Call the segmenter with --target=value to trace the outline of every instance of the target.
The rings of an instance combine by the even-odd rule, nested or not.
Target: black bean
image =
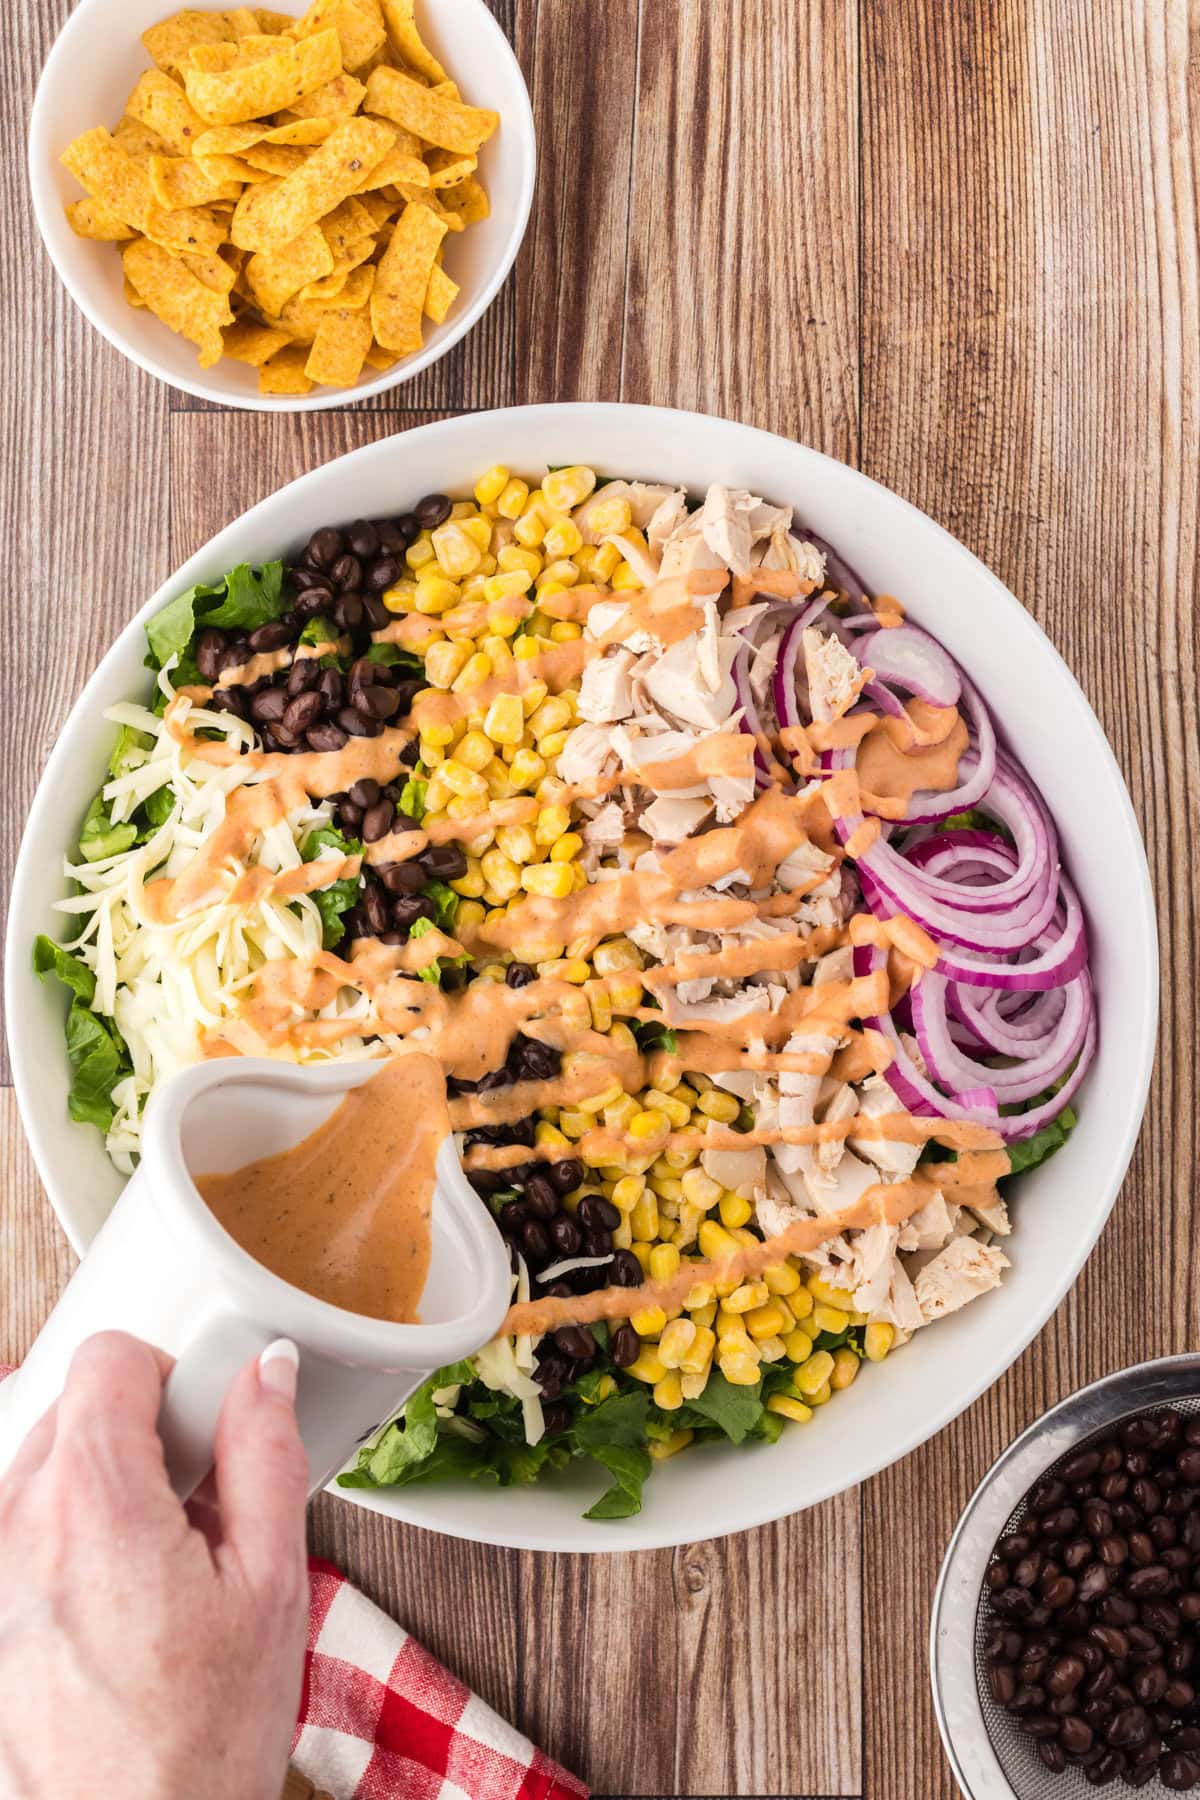
[[[1075,1598],[1076,1584],[1070,1576],[1059,1575],[1042,1588],[1042,1598],[1052,1612],[1059,1612],[1070,1605]]]
[[[1020,1560],[1010,1574],[1008,1567],[1004,1562],[996,1562],[988,1569],[988,1585],[995,1590],[1007,1585],[1010,1579],[1020,1587],[1031,1588],[1036,1584],[1045,1562],[1044,1553],[1040,1550],[1034,1550]]]
[[[1196,1691],[1194,1685],[1188,1681],[1178,1678],[1169,1683],[1161,1697],[1164,1705],[1176,1712],[1183,1712],[1194,1703]]]
[[[289,696],[294,696],[317,686],[322,672],[317,658],[304,657],[294,660],[288,671],[286,682],[286,690]]]
[[[363,820],[363,809],[347,800],[340,803],[337,810],[338,823],[343,830],[352,834],[357,834],[361,827]]]
[[[397,516],[392,522],[392,528],[403,541],[402,548],[408,548],[420,533],[421,527],[414,513],[410,511]]]
[[[1073,1716],[1064,1720],[1059,1732],[1059,1740],[1067,1752],[1074,1756],[1079,1756],[1091,1749],[1094,1738],[1093,1731],[1081,1717]]]
[[[527,1253],[543,1262],[549,1257],[551,1241],[546,1228],[539,1220],[530,1218],[522,1225],[522,1242]]]
[[[525,1198],[531,1214],[545,1220],[550,1220],[559,1212],[559,1197],[552,1183],[545,1174],[540,1173],[527,1178],[525,1185]]]
[[[378,528],[373,522],[363,519],[352,522],[345,532],[346,542],[351,553],[361,559],[368,559],[376,555],[380,541]]]
[[[1090,1560],[1093,1553],[1091,1541],[1083,1536],[1071,1541],[1062,1551],[1062,1559],[1065,1567],[1074,1572]]]
[[[341,532],[331,527],[325,527],[316,531],[309,540],[304,555],[309,565],[318,570],[328,570],[342,552],[343,540]]]
[[[1102,1602],[1099,1610],[1103,1621],[1108,1624],[1124,1627],[1135,1621],[1138,1615],[1137,1606],[1124,1595],[1110,1594]]]
[[[379,722],[363,714],[353,707],[344,707],[337,713],[337,723],[348,735],[371,738],[379,735],[382,728]]]
[[[377,781],[369,777],[364,777],[354,782],[347,791],[348,797],[357,805],[365,809],[375,805],[381,797],[382,789]]]
[[[394,895],[400,895],[417,893],[424,885],[423,873],[416,864],[410,861],[387,865],[379,871],[380,877],[388,891]]]
[[[1169,1684],[1169,1678],[1166,1670],[1159,1664],[1149,1664],[1137,1672],[1133,1680],[1134,1691],[1140,1701],[1148,1705],[1154,1705],[1163,1699]]]
[[[211,701],[212,707],[216,710],[230,713],[240,718],[246,718],[247,706],[243,691],[237,687],[231,688],[218,687],[214,690]]]
[[[596,1352],[596,1343],[591,1333],[583,1327],[575,1325],[568,1325],[553,1332],[552,1341],[556,1349],[574,1362],[588,1365],[594,1360]]]
[[[640,1353],[640,1340],[636,1331],[628,1322],[623,1322],[614,1329],[610,1337],[610,1355],[616,1367],[625,1368],[635,1361]]]
[[[548,1228],[550,1236],[556,1249],[562,1253],[565,1258],[579,1254],[583,1240],[583,1234],[573,1218],[568,1213],[560,1213],[551,1220]]]
[[[200,673],[205,680],[212,682],[220,672],[221,658],[225,643],[224,635],[216,629],[209,629],[201,632],[197,638],[195,648],[195,660]]]
[[[1116,1472],[1102,1477],[1098,1485],[1098,1493],[1104,1499],[1110,1501],[1121,1499],[1127,1492],[1129,1488],[1129,1478],[1124,1472]]]
[[[1113,1533],[1099,1541],[1096,1552],[1102,1562],[1111,1566],[1116,1566],[1128,1559],[1129,1547],[1127,1540],[1118,1533]]]
[[[292,640],[295,632],[280,621],[273,621],[265,624],[251,633],[248,640],[249,647],[254,654],[268,653],[281,648]]]
[[[1114,1571],[1102,1563],[1094,1562],[1083,1571],[1078,1584],[1078,1591],[1081,1601],[1089,1603],[1103,1596],[1111,1585],[1114,1577]]]
[[[343,749],[347,741],[347,734],[331,721],[321,721],[306,732],[306,743],[311,750],[324,754],[335,753]]]
[[[1172,1577],[1169,1570],[1161,1563],[1155,1562],[1137,1569],[1129,1577],[1125,1585],[1128,1593],[1131,1597],[1140,1600],[1160,1597],[1170,1590]]]
[[[543,1395],[549,1398],[555,1398],[562,1390],[569,1378],[569,1365],[557,1356],[547,1356],[539,1363],[536,1379]]]
[[[1040,1531],[1043,1538],[1056,1539],[1070,1536],[1078,1529],[1080,1518],[1077,1509],[1067,1506],[1060,1506],[1043,1516],[1040,1522]]]
[[[557,1074],[560,1064],[560,1054],[550,1046],[523,1037],[517,1040],[517,1052],[522,1075],[525,1079],[546,1080]]]
[[[1132,1498],[1147,1516],[1152,1516],[1160,1510],[1162,1503],[1162,1491],[1157,1482],[1146,1474],[1133,1482]]]
[[[340,709],[344,699],[344,686],[340,671],[331,668],[321,670],[316,685],[316,690],[320,697],[323,705],[327,710],[334,711]]]
[[[1061,1744],[1052,1740],[1049,1740],[1038,1744],[1038,1755],[1045,1767],[1053,1773],[1062,1773],[1067,1768],[1067,1758]]]
[[[342,632],[354,632],[361,626],[364,615],[363,596],[354,589],[340,595],[333,607],[333,616],[336,624]]]
[[[395,807],[390,799],[382,798],[364,812],[362,827],[362,836],[365,842],[374,842],[386,836],[391,828]]]
[[[1193,1726],[1185,1726],[1174,1732],[1172,1736],[1169,1748],[1191,1754],[1200,1751],[1200,1728]]]
[[[543,1406],[542,1411],[544,1433],[548,1436],[558,1436],[569,1427],[571,1419],[570,1407],[564,1402],[555,1401]]]
[[[399,709],[399,698],[394,690],[384,685],[374,683],[359,689],[356,702],[359,708],[366,711],[372,718],[383,721],[395,715]],[[465,858],[463,871],[465,874]]]
[[[613,1285],[624,1287],[638,1287],[644,1279],[641,1264],[631,1250],[623,1249],[616,1251],[610,1271],[610,1278]]]
[[[1189,1756],[1176,1751],[1171,1751],[1164,1754],[1159,1763],[1159,1775],[1164,1786],[1173,1791],[1189,1791],[1200,1778],[1200,1762]]]
[[[421,854],[420,861],[430,877],[448,882],[460,880],[467,871],[467,859],[461,848],[454,844],[435,845]],[[521,985],[514,983],[505,976],[509,986]]]
[[[401,563],[395,556],[385,555],[379,557],[371,563],[364,576],[364,585],[366,594],[372,596],[380,595],[400,580],[403,572]]]
[[[1092,1627],[1089,1634],[1093,1642],[1115,1660],[1127,1655],[1129,1651],[1129,1639],[1124,1631],[1108,1625],[1098,1625]]]
[[[581,1185],[584,1179],[584,1166],[578,1158],[564,1158],[550,1165],[549,1172],[551,1180],[559,1194],[566,1194]]]
[[[308,691],[297,696],[288,702],[281,721],[286,729],[298,737],[315,724],[322,711],[322,703],[320,695],[314,691]]]
[[[1080,1655],[1068,1654],[1059,1658],[1054,1664],[1047,1678],[1046,1684],[1049,1694],[1060,1696],[1073,1692],[1085,1678],[1086,1666]]]
[[[1088,1480],[1099,1470],[1101,1459],[1100,1452],[1095,1450],[1084,1450],[1077,1452],[1064,1463],[1060,1471],[1062,1480],[1071,1485]]]
[[[509,963],[506,973],[506,985],[512,988],[520,988],[537,979],[535,970],[528,965],[520,962]]]
[[[617,1207],[602,1195],[587,1195],[580,1200],[577,1216],[587,1229],[600,1229],[610,1232],[615,1231],[620,1224],[622,1215]]]
[[[412,509],[412,515],[420,530],[434,530],[448,519],[453,505],[448,496],[442,493],[431,493],[421,498]]]
[[[362,596],[365,619],[372,630],[381,630],[389,623],[390,617],[388,610],[377,595],[365,590]],[[370,578],[368,574],[367,580],[369,585]]]
[[[372,931],[377,934],[387,929],[390,919],[390,910],[384,890],[376,882],[371,882],[366,885],[362,898],[362,902],[367,921]]]
[[[1150,1725],[1149,1716],[1144,1707],[1134,1704],[1124,1707],[1114,1715],[1105,1730],[1106,1741],[1111,1745],[1124,1747],[1141,1743],[1149,1735]]]
[[[337,558],[329,568],[330,579],[338,589],[344,592],[359,589],[362,578],[362,568],[358,558],[351,554],[343,554]]]
[[[250,702],[249,709],[252,718],[261,723],[274,723],[282,719],[290,704],[285,689],[278,687],[270,687],[256,695]]]

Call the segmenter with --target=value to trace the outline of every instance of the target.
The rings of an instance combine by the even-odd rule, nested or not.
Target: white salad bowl
[[[1008,1250],[1014,1264],[998,1290],[929,1329],[838,1397],[838,1403],[768,1447],[700,1446],[655,1469],[639,1516],[617,1523],[588,1522],[579,1515],[604,1486],[603,1472],[583,1464],[544,1486],[496,1490],[473,1483],[393,1490],[341,1490],[347,1499],[402,1520],[479,1541],[560,1551],[611,1551],[675,1545],[758,1525],[811,1505],[870,1477],[939,1431],[1003,1373],[1046,1321],[1077,1275],[1109,1213],[1134,1146],[1149,1084],[1157,1020],[1157,953],[1154,911],[1144,851],[1127,792],[1101,728],[1066,665],[1014,596],[961,545],[917,509],[847,466],[768,433],[700,415],[628,405],[540,405],[460,417],[390,437],[313,471],[250,510],[188,561],[123,632],[91,678],[61,732],[29,814],[12,891],[6,962],[9,1041],[21,1116],[52,1203],[75,1249],[84,1250],[121,1187],[96,1130],[68,1122],[62,1004],[33,976],[31,944],[39,931],[62,935],[63,857],[72,850],[83,810],[103,778],[114,732],[101,716],[109,704],[146,694],[143,622],[182,590],[240,563],[296,552],[317,524],[399,512],[427,490],[469,491],[480,471],[497,462],[529,472],[582,460],[606,473],[676,481],[698,494],[716,480],[795,505],[797,519],[837,547],[874,591],[894,592],[963,664],[1051,808],[1088,917],[1100,1027],[1099,1052],[1076,1101],[1079,1123],[1061,1153],[1021,1178]]]
[[[370,398],[401,385],[437,361],[478,322],[502,286],[524,237],[532,200],[537,143],[527,89],[513,50],[484,0],[440,0],[419,10],[419,23],[427,42],[471,102],[500,112],[501,125],[479,154],[479,175],[489,195],[491,216],[446,241],[445,269],[462,291],[442,325],[425,320],[424,348],[379,374],[369,372],[352,389],[318,388],[303,396],[261,395],[256,370],[228,359],[202,371],[194,344],[124,298],[121,258],[113,244],[79,238],[70,227],[63,207],[84,191],[58,159],[68,144],[91,126],[114,127],[140,74],[153,66],[140,41],[141,32],[173,11],[172,0],[80,0],[53,46],[39,82],[30,121],[29,176],[36,220],[47,250],[69,293],[96,329],[134,363],[177,389],[220,405],[278,412],[316,410]],[[298,0],[279,0],[279,10],[303,12]]]

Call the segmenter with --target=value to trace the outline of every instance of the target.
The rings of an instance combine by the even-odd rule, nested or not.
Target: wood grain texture
[[[864,1800],[951,1800],[953,1792],[926,1700],[925,1635],[935,1570],[954,1519],[983,1470],[1017,1430],[1075,1385],[1127,1361],[1200,1342],[1193,1205],[1196,1129],[1197,512],[1200,505],[1199,0],[1117,0],[1082,19],[1076,5],[915,0],[491,0],[524,66],[539,131],[539,181],[530,229],[510,283],[477,330],[438,366],[381,401],[316,415],[271,417],[205,409],[129,369],[80,318],[36,243],[19,153],[34,80],[69,0],[18,0],[1,30],[0,103],[10,146],[0,166],[0,503],[21,610],[0,678],[11,719],[0,753],[0,853],[10,870],[31,790],[72,698],[118,627],[177,563],[267,492],[337,454],[450,412],[529,401],[593,397],[692,406],[790,433],[864,467],[955,531],[1020,594],[1077,671],[1122,761],[1151,853],[1164,950],[1162,1043],[1149,1123],[1111,1226],[1057,1317],[1005,1379],[940,1438],[855,1494],[742,1538],[629,1557],[555,1559],[492,1550],[401,1528],[323,1495],[311,1509],[314,1542],[501,1710],[609,1796],[862,1796]],[[22,1354],[72,1265],[33,1173],[10,1091],[0,1092],[0,1360]]]
[[[1088,693],[1121,761],[1147,841],[1159,904],[1164,973],[1159,1067],[1145,1132],[1111,1223],[1075,1290],[1015,1369],[953,1428],[865,1489],[866,1615],[887,1620],[887,1638],[913,1647],[903,1656],[866,1655],[866,1791],[896,1800],[937,1800],[953,1794],[926,1699],[923,1646],[940,1549],[974,1484],[1010,1437],[1072,1387],[1128,1362],[1197,1345],[1200,1320],[1195,1286],[1197,746],[1196,633],[1200,372],[1196,207],[1200,129],[1200,7],[1122,0],[1082,30],[1074,7],[929,6],[918,0],[867,0],[863,10],[863,467],[933,514],[999,572],[1051,634]],[[898,1517],[919,1524],[915,1531],[889,1531]]]

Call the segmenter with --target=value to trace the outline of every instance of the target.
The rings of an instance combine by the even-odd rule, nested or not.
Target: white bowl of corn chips
[[[359,0],[315,0],[306,8],[165,11],[165,0],[82,0],[50,52],[30,120],[30,177],[39,229],[66,288],[95,327],[134,363],[178,389],[214,403],[274,411],[308,410],[370,398],[412,377],[442,357],[482,316],[508,275],[528,222],[535,168],[535,136],[526,86],[512,50],[483,0]]]

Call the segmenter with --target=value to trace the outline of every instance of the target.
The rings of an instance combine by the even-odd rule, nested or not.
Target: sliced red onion
[[[784,727],[796,727],[804,724],[799,707],[797,671],[797,664],[802,644],[802,635],[807,622],[807,609],[786,630],[781,641],[772,680],[776,712],[780,725]]]
[[[739,648],[730,667],[741,714],[740,729],[754,739],[755,786],[761,791],[772,784],[771,768],[762,746],[770,738],[763,726],[752,692],[748,669],[750,646],[744,643]]]
[[[1028,1138],[1058,1117],[1072,1099],[1093,1060],[1097,1044],[1098,1028],[1094,1008],[1089,1019],[1086,1034],[1075,1066],[1061,1086],[1042,1106],[1001,1120],[1001,1129],[1006,1141],[1015,1142]]]
[[[964,1089],[955,1096],[956,1102],[965,1107],[979,1106],[994,1112],[998,1111],[996,1095],[993,1089],[986,1087],[971,1089]]]
[[[907,625],[877,630],[862,641],[859,660],[873,668],[877,681],[898,686],[925,702],[943,708],[957,704],[962,685],[960,673],[949,653],[929,635],[916,626]]]
[[[825,560],[825,579],[826,585],[845,595],[854,604],[868,610],[874,616],[864,585],[856,572],[829,543],[814,533],[802,528],[794,527],[791,534],[801,541],[810,543],[821,552]]]
[[[1034,1098],[1061,1077],[1069,1068],[1080,1051],[1091,1010],[1091,991],[1086,972],[1066,988],[1067,1001],[1060,1019],[1046,1046],[1009,1067],[994,1068],[968,1056],[953,1043],[947,1013],[947,981],[937,972],[927,973],[912,990],[911,997],[915,1033],[924,1060],[936,1080],[952,1090],[991,1085],[1004,1105]]]
[[[864,1017],[863,1023],[885,1037],[894,1055],[883,1074],[906,1109],[920,1116],[964,1117],[973,1122],[996,1127],[996,1109],[961,1105],[957,1099],[943,1094],[921,1072],[902,1043],[899,1032],[890,1013]],[[854,975],[861,978],[886,969],[886,953],[876,946],[856,946],[853,952]]]

